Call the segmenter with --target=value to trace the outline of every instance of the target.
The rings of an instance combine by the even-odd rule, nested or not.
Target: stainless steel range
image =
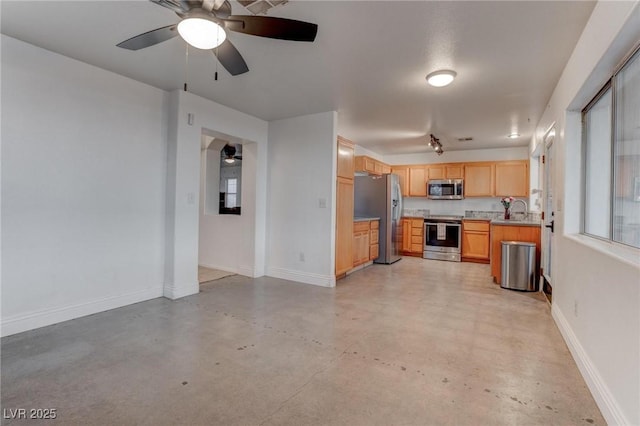
[[[424,226],[424,245],[423,258],[461,262],[461,234],[462,220],[463,216],[441,216],[434,215],[425,217]]]

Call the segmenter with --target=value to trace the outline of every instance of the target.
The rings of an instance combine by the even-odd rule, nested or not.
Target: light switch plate
[[[319,208],[326,208],[327,206],[327,199],[325,198],[319,198],[318,200],[318,204]]]

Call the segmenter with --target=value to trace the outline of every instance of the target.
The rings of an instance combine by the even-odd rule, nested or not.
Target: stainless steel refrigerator
[[[354,190],[354,213],[356,217],[380,217],[379,242],[379,257],[373,261],[376,263],[391,264],[401,259],[398,234],[400,230],[400,222],[402,207],[402,196],[398,176],[393,174],[387,174],[380,176],[356,176]]]

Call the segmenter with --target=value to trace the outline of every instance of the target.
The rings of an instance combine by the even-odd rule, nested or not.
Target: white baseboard
[[[302,283],[326,287],[335,287],[336,283],[335,275],[325,275],[298,271],[282,268],[268,267],[266,275],[268,276]]]
[[[239,273],[238,269],[227,265],[210,264],[201,262],[198,262],[199,266],[201,266],[212,269],[215,269],[223,271],[232,273],[237,274]]]
[[[13,316],[2,320],[0,328],[2,337],[54,324],[89,315],[160,297],[163,297],[163,289],[160,285],[126,294],[108,297],[83,303],[72,305],[47,309],[26,314]]]
[[[165,283],[164,287],[163,296],[166,298],[173,300],[199,293],[199,282],[188,284],[180,284],[180,285]]]
[[[218,265],[199,262],[199,265],[202,266],[213,269],[221,270],[227,272],[244,276],[254,278],[258,276],[254,270],[254,267],[250,265],[242,265],[237,267],[233,267],[226,265]]]
[[[253,267],[248,265],[242,266],[242,265],[238,267],[238,271],[237,273],[244,276],[253,278],[256,276]]]
[[[575,361],[603,416],[609,425],[629,425],[631,424],[625,416],[610,391],[608,387],[600,375],[598,370],[589,357],[571,328],[566,318],[557,305],[552,304],[552,315]]]

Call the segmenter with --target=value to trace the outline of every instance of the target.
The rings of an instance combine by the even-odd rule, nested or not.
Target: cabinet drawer
[[[424,225],[424,219],[413,219],[412,218],[411,223],[412,228],[416,228],[423,229]]]
[[[370,232],[370,243],[373,244],[377,244],[379,240],[379,231],[376,229],[372,229]]]
[[[420,244],[421,246],[424,244],[423,241],[423,237],[421,236],[412,236],[411,239],[412,244]]]
[[[370,228],[373,229],[379,229],[379,221],[377,220],[375,220],[370,222]]]
[[[414,236],[418,236],[422,237],[424,232],[423,233],[423,228],[412,228],[411,231],[411,235]]]
[[[370,222],[368,221],[364,221],[360,222],[354,222],[353,230],[356,232],[368,231],[370,226]]]
[[[489,222],[487,221],[464,221],[463,223],[463,227],[465,231],[475,231],[488,232],[489,230]]]
[[[423,251],[424,248],[422,244],[411,244],[411,252],[418,253],[424,252]]]

